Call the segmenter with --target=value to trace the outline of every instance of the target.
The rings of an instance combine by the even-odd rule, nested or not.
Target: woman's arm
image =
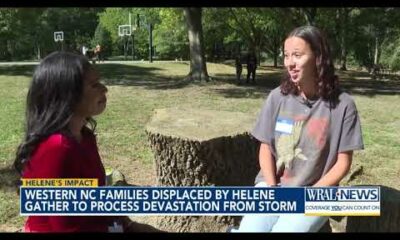
[[[276,166],[274,158],[270,150],[270,146],[269,145],[265,143],[261,143],[259,154],[259,162],[260,166],[264,179],[268,185],[269,186],[273,186],[277,185],[276,178]]]
[[[340,181],[344,178],[350,169],[351,163],[352,163],[352,159],[353,151],[347,151],[349,152],[344,152],[338,153],[337,161],[334,165],[317,183],[313,185],[314,187],[335,186],[339,185]]]

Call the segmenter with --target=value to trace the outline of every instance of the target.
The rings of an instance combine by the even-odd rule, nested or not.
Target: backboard
[[[65,40],[64,39],[64,35],[63,31],[57,31],[59,32],[54,32],[54,41],[56,42]]]
[[[120,37],[125,36],[131,36],[132,32],[132,30],[134,30],[136,29],[131,27],[133,26],[129,25],[119,25],[118,32],[118,34]]]

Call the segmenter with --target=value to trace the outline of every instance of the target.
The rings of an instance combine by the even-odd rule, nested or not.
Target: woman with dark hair
[[[99,80],[99,75],[84,56],[65,52],[55,52],[45,57],[35,71],[27,96],[26,121],[24,141],[18,147],[14,165],[23,178],[94,178],[98,179],[99,186],[105,185],[105,171],[98,152],[95,134],[96,121],[91,117],[102,113],[106,106],[106,95],[107,89]],[[116,218],[107,217],[81,216],[77,217],[67,216],[29,216],[25,225],[25,232],[55,232],[96,231],[107,232],[110,226],[115,226],[113,222]]]
[[[338,83],[338,78],[334,73],[334,67],[326,37],[319,29],[313,26],[304,26],[295,29],[288,35],[284,43],[284,64],[287,71],[280,86],[271,91],[263,106],[252,135],[261,142],[259,154],[260,171],[255,180],[256,187],[292,186],[312,186],[316,187],[337,186],[350,169],[353,151],[364,148],[362,137],[360,121],[354,101],[347,93],[340,91]],[[329,217],[284,214],[279,216],[247,215],[242,219],[239,229],[232,229],[231,232],[317,232],[326,222]]]

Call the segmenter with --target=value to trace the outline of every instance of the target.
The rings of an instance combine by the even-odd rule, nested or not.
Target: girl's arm
[[[349,152],[344,152],[338,153],[337,161],[334,165],[327,173],[327,174],[322,177],[317,183],[313,185],[314,187],[335,186],[339,185],[340,181],[344,178],[350,169],[351,164],[352,160],[353,151],[347,151]]]
[[[259,162],[260,166],[264,179],[268,185],[269,186],[273,186],[277,185],[276,176],[276,166],[274,158],[270,150],[270,146],[269,145],[265,143],[261,143],[259,154]]]

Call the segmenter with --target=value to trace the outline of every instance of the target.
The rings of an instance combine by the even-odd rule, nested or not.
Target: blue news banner
[[[285,187],[267,188],[245,187],[20,187],[20,214],[25,216],[34,215],[172,215],[235,215],[258,214],[295,214],[318,215],[357,215],[380,216],[380,187],[346,188],[331,187],[327,188]]]

